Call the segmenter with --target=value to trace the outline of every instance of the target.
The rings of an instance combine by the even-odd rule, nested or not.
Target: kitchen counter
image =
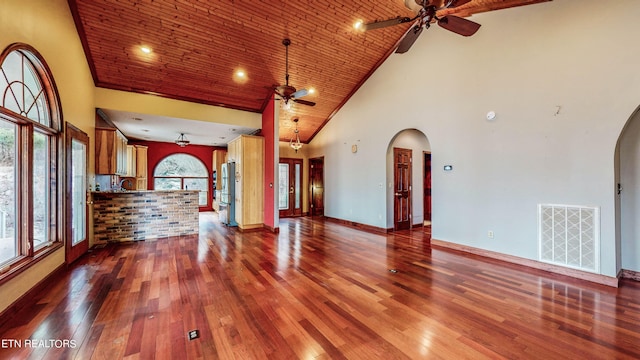
[[[94,241],[96,245],[111,242],[136,241],[177,236],[198,234],[199,230],[198,215],[198,191],[192,190],[134,190],[132,191],[102,191],[92,192],[93,201],[94,235]]]

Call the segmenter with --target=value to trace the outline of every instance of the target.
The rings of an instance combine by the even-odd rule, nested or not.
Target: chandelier
[[[184,147],[190,144],[190,141],[186,139],[184,133],[181,133],[179,137],[175,141],[176,144],[181,147]]]
[[[290,139],[290,147],[294,149],[297,154],[298,151],[302,146],[303,145],[300,140],[299,135],[298,124],[299,118],[294,118],[293,120],[295,124],[295,128],[294,132],[295,136],[295,142],[294,139]]]

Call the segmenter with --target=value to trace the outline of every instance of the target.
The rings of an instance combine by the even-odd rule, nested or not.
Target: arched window
[[[168,156],[158,163],[154,170],[154,190],[178,190],[182,189],[189,190],[199,190],[199,207],[207,206],[208,202],[209,176],[207,168],[197,157],[187,154],[180,153]]]
[[[23,44],[12,44],[0,54],[0,268],[7,269],[28,266],[30,259],[53,250],[62,244],[61,226],[62,190],[58,164],[60,164],[61,120],[60,103],[51,74],[40,54],[30,46]]]

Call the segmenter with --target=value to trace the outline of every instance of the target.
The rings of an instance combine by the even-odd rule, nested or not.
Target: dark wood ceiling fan
[[[289,75],[288,68],[289,70],[288,52],[288,48],[291,43],[291,39],[286,38],[281,42],[285,46],[286,52],[286,60],[285,81],[285,85],[275,85],[273,89],[276,94],[287,104],[291,101],[304,105],[313,106],[316,104],[315,102],[299,99],[309,94],[309,92],[307,89],[302,89],[298,90],[294,87],[289,84]]]
[[[418,14],[412,18],[399,16],[395,18],[381,21],[377,21],[369,23],[363,25],[364,30],[372,30],[409,22],[416,21],[416,24],[408,31],[400,42],[395,52],[398,53],[404,53],[408,51],[425,28],[429,28],[432,22],[436,21],[438,25],[448,30],[464,36],[470,36],[476,33],[481,25],[472,21],[453,15],[447,15],[440,18],[436,16],[437,11],[449,8],[453,8],[461,6],[472,0],[445,0],[444,4],[440,7],[434,4],[434,1],[428,0],[405,0],[405,6]]]

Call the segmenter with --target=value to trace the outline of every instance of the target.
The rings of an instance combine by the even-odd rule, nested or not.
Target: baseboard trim
[[[237,227],[238,231],[243,232],[249,232],[260,231],[264,229],[264,224],[253,224],[251,225],[239,226]]]
[[[265,224],[263,224],[263,228],[273,233],[279,233],[279,227],[272,227]]]
[[[3,311],[0,314],[0,328],[14,321],[16,315],[23,309],[29,306],[33,305],[33,301],[38,293],[42,291],[51,283],[54,278],[62,275],[65,271],[67,267],[67,263],[63,263],[42,279],[39,282],[17,299]]]
[[[431,246],[446,249],[468,253],[482,257],[489,258],[544,271],[588,281],[595,283],[612,287],[619,287],[619,277],[612,277],[599,274],[595,274],[573,269],[566,268],[561,266],[545,263],[533,260],[487,250],[449,242],[431,238]]]
[[[621,270],[621,277],[627,279],[635,280],[636,281],[640,281],[640,272],[629,270],[623,270],[625,269]]]
[[[349,227],[361,230],[368,232],[380,234],[386,234],[393,229],[388,229],[377,227],[371,225],[363,224],[351,221],[325,216],[324,215],[324,219],[333,222]]]

